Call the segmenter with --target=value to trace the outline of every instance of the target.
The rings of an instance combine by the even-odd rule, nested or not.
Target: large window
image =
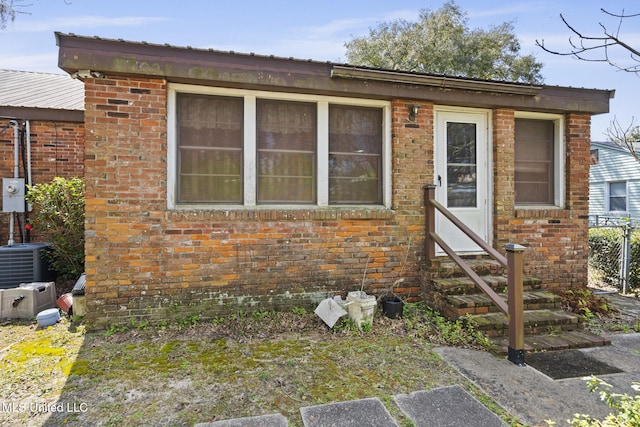
[[[627,197],[628,199],[627,190],[627,181],[620,181],[618,182],[611,182],[607,183],[607,187],[608,199],[607,201],[608,205],[607,210],[610,212],[627,212]]]
[[[562,182],[559,127],[558,120],[551,120],[532,118],[516,118],[515,123],[515,201],[517,205],[547,206],[554,205],[559,206],[562,202]]]
[[[389,169],[389,135],[390,107],[388,102],[356,99],[211,88],[199,88],[175,83],[169,89],[168,152],[168,203],[170,207],[226,206],[311,205],[321,206],[338,205],[389,205]]]

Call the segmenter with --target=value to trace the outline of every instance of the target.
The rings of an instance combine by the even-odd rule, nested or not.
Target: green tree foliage
[[[357,37],[346,43],[348,63],[378,68],[496,80],[530,83],[539,83],[543,80],[541,74],[542,65],[531,55],[520,55],[520,44],[513,32],[513,24],[506,22],[488,30],[467,28],[467,15],[453,1],[449,1],[440,9],[433,11],[426,9],[421,11],[419,22],[412,22],[400,19],[380,24],[375,28],[371,28],[367,36]]]
[[[32,222],[35,230],[42,233],[52,245],[53,250],[50,254],[51,265],[58,274],[64,278],[75,279],[84,271],[84,181],[80,178],[72,178],[68,179],[57,177],[51,182],[29,186],[26,197],[27,201],[33,205],[34,215]]]

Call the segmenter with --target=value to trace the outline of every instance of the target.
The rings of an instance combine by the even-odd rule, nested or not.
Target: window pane
[[[349,204],[353,203],[378,204],[382,203],[382,181],[381,177],[382,147],[382,110],[378,108],[371,108],[335,105],[330,105],[329,110],[329,204]]]
[[[447,207],[477,207],[476,155],[476,123],[463,123],[447,122]]]
[[[626,198],[620,197],[613,197],[611,198],[610,199],[610,211],[622,212],[626,212]]]
[[[627,212],[627,187],[626,182],[614,182],[609,184],[609,210],[619,212]]]
[[[315,166],[316,152],[316,104],[267,100],[257,100],[257,164],[258,182],[257,197],[259,203],[303,203],[307,204],[315,202],[316,180]]]
[[[515,202],[521,204],[554,204],[554,122],[549,120],[515,119]]]
[[[612,183],[608,184],[610,185],[609,192],[611,196],[626,196],[626,182],[614,182],[616,183]]]
[[[183,203],[242,203],[242,177],[243,99],[239,98],[186,94],[177,94],[178,174],[178,187],[177,201]]]

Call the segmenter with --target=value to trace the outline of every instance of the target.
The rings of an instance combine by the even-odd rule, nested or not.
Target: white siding
[[[614,146],[610,143],[592,143],[591,148],[598,150],[598,164],[591,165],[590,174],[590,188],[589,211],[590,215],[608,215],[606,198],[608,195],[607,187],[609,182],[624,181],[628,182],[628,206],[629,214],[635,218],[640,218],[640,163],[627,151]]]

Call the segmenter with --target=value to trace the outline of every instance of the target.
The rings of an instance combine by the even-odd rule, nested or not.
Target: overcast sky
[[[392,1],[360,0],[288,1],[280,0],[259,1],[245,0],[240,1],[112,0],[22,0],[22,13],[0,33],[2,52],[0,56],[0,69],[63,73],[58,67],[54,31],[82,35],[185,46],[308,59],[342,62],[346,60],[344,43],[355,37],[364,35],[379,23],[395,19],[416,20],[421,9],[439,9],[445,1],[396,0]],[[469,27],[486,29],[504,22],[512,22],[524,54],[532,54],[545,65],[542,71],[546,84],[553,85],[617,90],[611,104],[611,113],[594,117],[592,121],[592,140],[604,140],[604,132],[615,116],[626,127],[635,116],[638,125],[640,120],[636,105],[640,92],[640,76],[619,71],[604,63],[587,63],[546,53],[535,45],[535,40],[544,40],[549,47],[560,50],[567,49],[570,32],[560,19],[560,12],[579,31],[592,36],[602,36],[601,23],[613,32],[619,23],[599,11],[602,6],[613,12],[640,13],[640,2],[609,0],[557,0],[551,1],[457,0],[456,4],[469,14]],[[620,28],[620,35],[636,48],[640,48],[640,17],[625,21]]]

